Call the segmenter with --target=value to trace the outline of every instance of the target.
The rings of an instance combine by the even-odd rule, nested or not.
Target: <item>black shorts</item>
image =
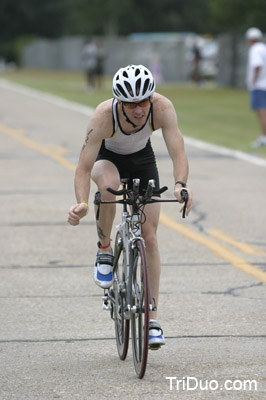
[[[148,182],[151,178],[155,180],[155,188],[158,190],[160,186],[159,181],[159,176],[154,153],[149,139],[145,148],[137,152],[131,154],[123,155],[115,153],[105,148],[105,144],[103,140],[103,142],[98,155],[96,161],[101,160],[107,160],[111,162],[115,165],[118,170],[120,175],[120,179],[125,178],[130,178],[129,187],[132,188],[133,179],[138,178],[140,179],[140,194],[143,195],[144,191],[147,187]]]

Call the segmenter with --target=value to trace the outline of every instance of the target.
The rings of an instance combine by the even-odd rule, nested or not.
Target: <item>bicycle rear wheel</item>
[[[121,360],[125,360],[127,355],[129,340],[129,331],[130,323],[129,319],[125,319],[126,297],[126,286],[124,269],[123,265],[124,261],[123,242],[121,236],[119,232],[117,232],[115,244],[114,271],[113,292],[115,301],[113,305],[113,311],[115,326],[115,331],[117,348],[119,356]]]
[[[131,321],[131,326],[132,344],[134,364],[137,376],[141,379],[145,374],[148,356],[149,323],[149,298],[148,277],[146,257],[144,245],[142,241],[138,240],[135,247],[132,252],[133,271],[132,282],[132,305],[133,309]]]

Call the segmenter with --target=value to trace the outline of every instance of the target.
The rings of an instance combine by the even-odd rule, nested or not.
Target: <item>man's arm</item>
[[[101,145],[102,140],[98,134],[97,136],[97,130],[93,127],[93,123],[90,123],[87,131],[85,141],[82,147],[78,164],[75,174],[75,181],[74,179],[75,187],[75,191],[77,202],[80,203],[84,202],[87,203],[88,201],[90,190],[90,186],[91,172],[99,150]]]
[[[260,73],[261,67],[262,66],[258,66],[254,68],[254,72],[252,84],[255,85]]]
[[[70,208],[68,222],[72,225],[78,225],[81,218],[87,214],[88,210],[88,205],[87,207],[90,191],[90,186],[91,172],[99,151],[103,139],[111,136],[111,132],[110,128],[112,125],[111,113],[108,112],[108,101],[99,105],[91,119],[87,131],[85,141],[82,147],[78,164],[75,174],[75,191],[77,203]]]
[[[177,199],[181,202],[183,201],[181,194],[183,187],[182,183],[176,183],[179,182],[183,182],[185,185],[187,182],[189,170],[188,160],[185,152],[184,145],[184,140],[181,132],[178,127],[177,116],[174,108],[172,103],[168,99],[164,98],[163,101],[163,105],[161,109],[161,126],[164,138],[168,151],[173,163],[173,170],[174,182],[175,186],[174,193]],[[192,191],[186,187],[189,197],[187,205],[187,216],[192,206],[193,196]]]

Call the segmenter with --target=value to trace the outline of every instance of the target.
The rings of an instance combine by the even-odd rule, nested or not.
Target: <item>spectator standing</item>
[[[198,42],[195,42],[192,50],[193,52],[193,61],[192,59],[193,64],[193,68],[191,76],[192,82],[193,80],[196,84],[200,84],[201,80],[200,64],[202,59],[200,49],[197,43]]]
[[[104,71],[105,55],[105,54],[102,42],[97,42],[97,51],[96,58],[95,77],[95,83],[97,87],[97,89],[101,89],[103,84]]]
[[[266,146],[266,45],[262,41],[263,34],[258,28],[252,27],[247,30],[246,37],[249,47],[247,67],[246,81],[250,96],[250,105],[258,117],[261,129],[261,136],[251,145],[254,147]]]
[[[93,41],[89,40],[85,43],[85,45],[82,51],[82,63],[86,76],[87,83],[88,87],[88,89],[93,89],[95,86],[95,79],[97,64],[98,51],[97,46]]]

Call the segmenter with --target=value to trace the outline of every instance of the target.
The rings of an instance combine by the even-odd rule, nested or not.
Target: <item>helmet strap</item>
[[[138,126],[134,124],[128,117],[125,112],[124,108],[124,104],[122,102],[122,111],[124,116],[126,120],[126,122],[130,123],[133,127],[134,128],[135,128]]]

